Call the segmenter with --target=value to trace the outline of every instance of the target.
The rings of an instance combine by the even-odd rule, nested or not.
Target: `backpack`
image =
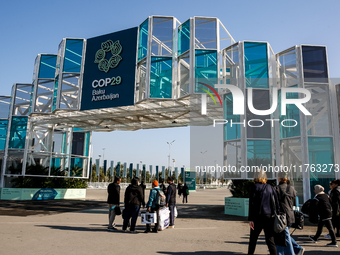
[[[186,189],[186,195],[189,195],[189,189]]]
[[[165,207],[166,205],[166,197],[163,191],[159,190],[157,190],[157,196],[155,204],[156,205],[160,207]]]

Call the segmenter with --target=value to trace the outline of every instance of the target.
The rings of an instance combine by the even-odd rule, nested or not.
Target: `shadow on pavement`
[[[239,253],[224,251],[202,251],[184,252],[172,252],[164,251],[160,251],[156,253],[158,253],[162,254],[177,255],[187,255],[196,254],[213,255],[232,255],[241,254]]]

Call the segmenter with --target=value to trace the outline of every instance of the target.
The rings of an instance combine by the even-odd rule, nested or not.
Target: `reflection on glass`
[[[80,73],[81,69],[82,58],[83,46],[83,40],[81,39],[66,39],[66,45],[65,50],[64,61],[63,72]]]
[[[217,42],[216,37],[217,39],[216,30],[216,19],[202,18],[195,18],[195,48],[202,49],[216,49],[217,47]]]
[[[178,28],[178,55],[180,55],[186,51],[190,49],[190,20],[189,20],[185,22]]]
[[[271,148],[271,140],[247,140],[247,166],[251,167],[253,170],[248,173],[248,178],[254,178],[254,174],[258,169],[261,165],[264,166],[272,165]],[[269,179],[271,177],[268,172],[267,175]]]
[[[28,118],[26,117],[12,117],[11,130],[10,129],[9,148],[12,149],[24,149],[25,147],[26,134]]]
[[[240,139],[241,137],[241,125],[238,124],[234,125],[235,124],[231,125],[231,121],[234,123],[239,123],[240,121],[240,115],[233,115],[233,98],[232,93],[229,93],[225,95],[224,100],[224,105],[223,103],[224,109],[225,118],[228,122],[228,123],[224,125],[225,131],[225,135],[224,140],[229,140]]]
[[[139,30],[139,35],[138,52],[138,61],[142,60],[147,54],[147,50],[148,32],[148,19],[147,19],[140,25]]]
[[[208,87],[202,84],[203,83],[204,83],[214,88],[214,87],[217,82],[217,51],[213,50],[195,50],[195,93],[205,93],[203,89],[210,91],[210,93],[212,92]]]
[[[179,97],[181,97],[185,96],[189,94],[189,88],[190,82],[189,84],[190,70],[190,58],[189,53],[187,53],[180,57],[178,62],[179,70],[179,93]]]
[[[173,36],[173,18],[158,18],[154,17],[153,20],[153,26],[152,33],[153,37],[152,42],[152,55],[165,56],[172,56]]]
[[[224,166],[227,167],[227,172],[224,173],[224,178],[241,178],[240,165],[241,167],[241,145],[240,140],[236,141],[225,143],[225,147],[224,152],[225,153],[224,158]]]
[[[296,54],[295,49],[291,50],[291,51],[284,53],[279,56],[280,72],[281,86],[284,87],[294,86],[298,84],[297,77],[296,56]]]
[[[136,102],[143,100],[145,97],[146,79],[146,62],[144,61],[141,62],[143,63],[139,63],[137,68],[138,78],[137,76],[136,91]]]
[[[172,92],[172,58],[170,57],[152,57],[151,60],[151,66],[150,93],[150,97],[153,98],[171,98]]]
[[[56,66],[57,59],[57,55],[41,55],[40,63],[39,74],[38,78],[43,79],[53,79],[55,78]]]
[[[5,145],[6,141],[7,133],[8,120],[0,120],[0,150],[4,150],[5,149]]]
[[[305,82],[327,82],[328,80],[327,63],[326,52],[325,47],[311,46],[302,46],[303,65],[304,77]]]

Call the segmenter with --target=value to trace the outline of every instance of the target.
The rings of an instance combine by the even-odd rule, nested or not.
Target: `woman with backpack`
[[[315,236],[309,236],[310,240],[311,240],[315,243],[316,243],[322,232],[323,226],[325,226],[329,230],[329,234],[332,240],[332,242],[326,245],[329,247],[338,247],[333,227],[332,222],[332,208],[330,199],[326,193],[325,195],[324,189],[325,188],[320,185],[315,185],[314,188],[315,196],[311,203],[311,208],[316,211],[316,212],[320,217],[317,232]]]
[[[249,212],[248,216],[250,229],[250,237],[248,251],[248,255],[253,255],[255,251],[257,241],[260,233],[264,230],[265,234],[266,243],[269,249],[270,255],[276,255],[277,251],[274,240],[274,218],[275,210],[279,212],[279,203],[277,198],[277,194],[275,190],[271,185],[267,184],[267,177],[266,173],[262,169],[256,173],[253,186],[251,188],[249,200]],[[273,199],[274,199],[276,207],[274,210],[272,203]]]
[[[153,230],[152,231],[153,232],[157,233],[158,231],[158,223],[160,204],[160,199],[157,197],[162,196],[164,196],[164,200],[165,200],[165,196],[164,194],[158,186],[158,181],[156,180],[152,182],[152,188],[150,191],[149,199],[146,205],[147,209],[147,211],[152,213],[156,212],[157,214],[157,223],[155,223],[155,226]],[[146,233],[151,232],[151,225],[152,224],[146,224],[146,230],[143,232]]]
[[[189,194],[189,189],[187,185],[186,186],[186,182],[182,188],[183,199],[183,203],[184,205],[184,201],[185,199],[186,203],[188,203],[188,199],[187,198]]]
[[[330,184],[331,190],[330,195],[332,210],[332,222],[334,229],[335,231],[336,229],[336,237],[340,237],[340,179],[336,180],[333,180]]]
[[[275,187],[280,205],[281,210],[286,214],[287,226],[284,231],[286,244],[286,247],[277,245],[277,254],[281,255],[286,254],[293,255],[297,254],[298,255],[302,255],[305,249],[296,243],[294,239],[290,236],[289,227],[295,222],[295,218],[293,208],[293,206],[296,206],[296,191],[292,185],[288,185],[288,179],[285,172],[280,172],[278,175],[278,179],[279,185]]]

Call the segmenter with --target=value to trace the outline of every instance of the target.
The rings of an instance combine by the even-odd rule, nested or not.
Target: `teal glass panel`
[[[299,108],[294,104],[287,104],[286,107],[286,115],[281,115],[281,90],[279,90],[278,94],[279,108],[280,120],[280,124],[283,120],[288,119],[292,119],[296,121],[297,123],[298,124],[294,127],[285,127],[281,125],[280,126],[280,135],[281,139],[291,137],[300,136],[300,123]],[[286,98],[289,99],[298,99],[299,97],[298,93],[286,93]],[[292,121],[289,121],[285,122],[285,125],[293,126],[296,124]],[[297,86],[292,86],[295,87]]]
[[[205,90],[207,90],[211,93],[213,92],[206,86],[201,83],[203,83],[208,85],[214,88],[214,87],[217,82],[218,69],[217,68],[217,51],[215,50],[195,50],[195,93],[206,93]]]
[[[39,73],[39,79],[53,79],[55,78],[56,66],[57,59],[57,55],[41,55]]]
[[[84,156],[87,156],[85,157],[89,156],[90,138],[90,132],[86,132],[85,135],[85,141],[84,152]]]
[[[150,93],[150,97],[153,98],[171,98],[172,94],[172,58],[170,57],[152,57],[151,60],[151,66]]]
[[[8,120],[0,120],[0,150],[4,150],[5,148],[5,146],[7,134]]]
[[[178,32],[178,55],[179,55],[190,49],[190,20],[188,20],[180,26],[179,25]]]
[[[314,186],[318,184],[322,185],[325,189],[326,193],[329,189],[329,181],[334,180],[335,178],[334,166],[332,166],[334,163],[334,156],[333,139],[330,137],[308,137],[309,166],[310,178],[311,195],[313,198],[314,192]]]
[[[247,143],[247,165],[251,167],[257,167],[250,172],[248,174],[248,178],[253,178],[258,166],[259,167],[260,167],[264,165],[268,166],[268,164],[272,165],[271,148],[271,140],[248,140]],[[268,178],[270,178],[269,174],[267,173]]]
[[[232,140],[241,138],[241,125],[237,124],[236,125],[232,124],[231,126],[231,120],[233,124],[234,123],[239,123],[240,121],[240,115],[233,115],[233,98],[232,93],[230,93],[225,95],[224,102],[223,107],[224,105],[224,113],[225,119],[229,122],[224,125],[225,131],[225,135],[224,140]]]
[[[139,34],[138,51],[138,61],[139,61],[145,57],[146,57],[147,53],[148,32],[148,31],[148,19],[142,23],[139,28]]]
[[[57,75],[56,78],[54,86],[53,101],[52,110],[53,112],[56,108],[57,95],[58,91],[58,83],[59,75]]]
[[[80,177],[82,176],[83,168],[83,159],[81,158],[71,158],[70,167],[70,176],[75,177]]]
[[[9,148],[12,149],[24,149],[25,147],[26,134],[28,118],[26,117],[13,117],[12,120],[10,133],[9,144]]]
[[[268,81],[268,62],[267,47],[267,43],[245,42],[244,45],[245,70],[246,87],[261,88],[269,88]]]
[[[64,58],[63,72],[80,73],[81,69],[82,56],[83,48],[83,40],[81,39],[66,39],[65,53]]]

